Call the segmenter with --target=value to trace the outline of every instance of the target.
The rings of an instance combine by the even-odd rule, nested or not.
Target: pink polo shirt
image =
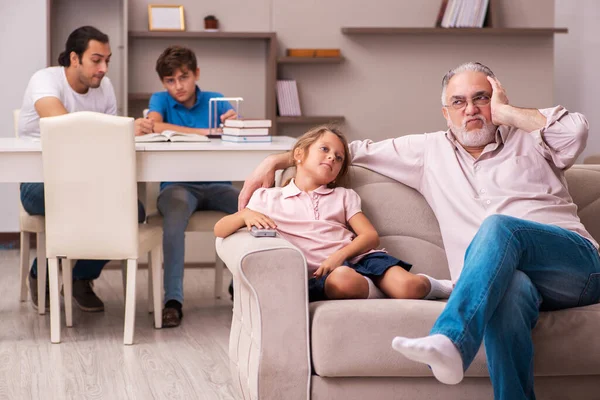
[[[456,282],[462,270],[465,252],[484,219],[492,214],[501,214],[545,224],[554,225],[575,232],[588,240],[598,249],[598,245],[579,220],[577,209],[568,191],[563,171],[571,166],[584,149],[588,133],[588,123],[583,115],[569,112],[560,105],[554,108],[539,110],[547,119],[546,126],[533,132],[529,132],[501,125],[496,132],[496,142],[487,145],[478,159],[473,158],[457,141],[451,131],[405,136],[374,143],[369,140],[352,142],[350,146],[353,164],[362,166],[394,179],[419,191],[425,198],[437,217],[445,248],[452,280]]]
[[[333,189],[322,186],[311,192],[305,192],[299,189],[292,180],[287,186],[267,189],[263,188],[256,190],[250,200],[247,207],[252,210],[262,213],[271,218],[277,225],[277,231],[287,240],[304,254],[306,258],[309,277],[317,270],[321,263],[336,251],[348,245],[355,238],[355,234],[348,228],[348,220],[357,213],[361,212],[361,200],[357,193],[353,190],[341,187]],[[365,255],[378,250],[371,251],[357,256],[350,260],[351,263],[356,263]]]

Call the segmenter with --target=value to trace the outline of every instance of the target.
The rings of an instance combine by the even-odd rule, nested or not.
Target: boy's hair
[[[58,58],[58,64],[64,67],[69,67],[71,63],[70,56],[71,52],[75,52],[81,63],[83,53],[88,49],[90,40],[95,40],[105,44],[109,42],[109,37],[105,34],[96,28],[91,26],[84,26],[74,30],[69,36],[65,45],[65,51],[61,52]]]
[[[351,163],[350,157],[350,153],[347,140],[341,131],[334,127],[323,125],[311,129],[301,136],[296,142],[290,153],[292,158],[291,162],[295,164],[294,154],[297,149],[303,150],[305,158],[307,156],[309,147],[323,136],[326,132],[330,132],[338,137],[342,143],[344,148],[344,159],[339,173],[333,182],[328,183],[327,187],[332,188],[339,186],[344,186],[348,184],[347,174]],[[286,186],[291,181],[290,177],[283,186]]]
[[[177,69],[184,71],[190,71],[195,74],[197,67],[197,62],[195,54],[191,49],[181,46],[173,45],[164,50],[157,60],[156,65],[156,71],[161,80],[165,77],[174,75]]]

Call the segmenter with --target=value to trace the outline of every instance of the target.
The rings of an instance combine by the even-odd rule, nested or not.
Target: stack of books
[[[272,125],[271,120],[261,119],[229,119],[224,121],[223,133],[222,134],[221,139],[226,142],[236,142],[240,143],[255,142],[271,142],[272,138],[269,134],[269,129]]]

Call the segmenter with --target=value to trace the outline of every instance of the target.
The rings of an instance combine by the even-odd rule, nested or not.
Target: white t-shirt
[[[102,79],[100,87],[96,88],[90,88],[86,94],[79,94],[72,89],[67,80],[64,67],[50,67],[37,71],[30,80],[26,89],[19,117],[18,127],[19,137],[40,138],[39,117],[34,105],[39,99],[46,97],[57,97],[69,113],[80,111],[93,111],[107,114],[116,115],[117,107],[116,98],[113,87],[108,77]]]

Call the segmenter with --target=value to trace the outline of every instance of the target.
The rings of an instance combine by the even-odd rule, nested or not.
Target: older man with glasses
[[[543,110],[518,108],[509,104],[505,91],[491,70],[482,64],[470,62],[456,67],[445,75],[442,82],[442,111],[449,129],[444,132],[405,136],[375,143],[369,140],[352,142],[350,146],[354,164],[366,167],[416,189],[425,197],[438,219],[455,288],[444,310],[434,325],[429,336],[415,339],[396,337],[391,344],[393,348],[409,358],[429,365],[438,381],[448,384],[459,384],[483,341],[496,400],[534,399],[532,329],[536,324],[540,310],[556,310],[598,303],[600,299],[600,259],[596,242],[581,223],[565,183],[564,171],[571,166],[584,149],[588,133],[588,124],[584,116],[568,111],[560,106]],[[246,182],[240,195],[239,206],[244,207],[253,191],[262,185],[270,185],[275,170],[289,166],[289,157],[285,154],[266,158]]]

